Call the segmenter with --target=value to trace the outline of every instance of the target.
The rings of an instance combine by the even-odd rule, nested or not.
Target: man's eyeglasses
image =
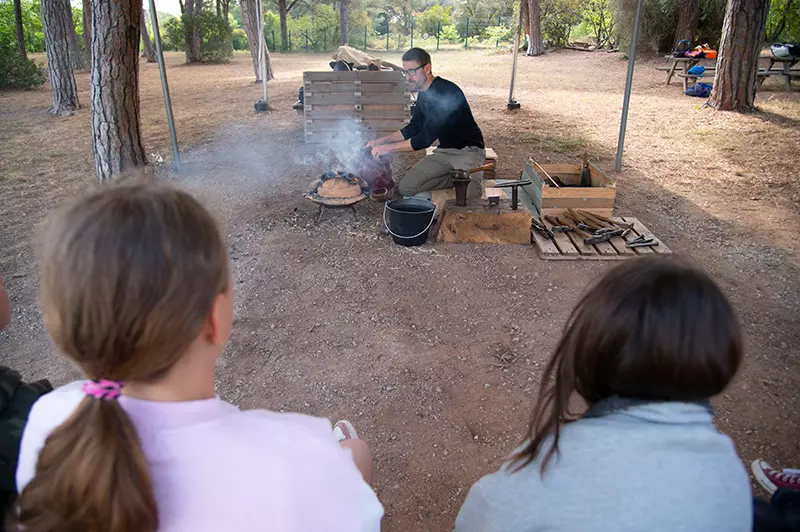
[[[401,73],[405,76],[411,75],[412,76],[416,75],[416,74],[419,70],[424,68],[429,63],[426,63],[419,66],[419,67],[408,69],[403,69]]]

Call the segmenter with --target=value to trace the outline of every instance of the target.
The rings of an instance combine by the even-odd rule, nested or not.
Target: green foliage
[[[229,61],[233,55],[232,30],[227,20],[219,17],[209,9],[189,15],[185,13],[182,18],[186,35],[194,31],[200,36],[200,61],[204,63],[224,63]]]
[[[541,21],[543,36],[550,46],[561,47],[566,46],[569,42],[570,35],[574,27],[581,23],[583,16],[583,9],[584,3],[580,0],[541,0],[542,15]]]
[[[772,0],[767,22],[767,42],[787,42],[800,44],[800,1],[796,0]]]
[[[22,58],[15,43],[11,46],[4,44],[0,44],[0,88],[27,89],[38,87],[42,85],[46,79],[46,75],[43,67],[30,59],[27,60]]]
[[[237,51],[245,50],[249,50],[249,45],[246,33],[243,28],[235,28],[232,33],[232,41],[233,49]]]
[[[430,35],[435,35],[440,24],[442,28],[451,24],[452,7],[443,7],[439,4],[430,7],[416,18],[416,32],[422,34],[426,33]]]
[[[161,23],[162,45],[166,51],[185,51],[185,37],[184,26],[181,18],[175,17],[170,17]]]
[[[44,35],[41,17],[40,5],[37,0],[22,0],[21,3],[23,24],[25,33],[26,48],[28,52],[44,52]],[[0,0],[0,46],[13,46],[16,50],[16,38],[13,0]]]
[[[488,44],[492,45],[498,42],[511,42],[513,39],[513,28],[503,25],[498,26],[490,26],[485,29],[483,33],[484,39]]]
[[[75,29],[78,45],[79,47],[83,48],[83,12],[81,8],[77,8],[73,7],[72,10],[73,25]]]
[[[456,44],[464,40],[459,33],[455,25],[451,24],[441,28],[440,39],[445,42],[452,44]]]
[[[584,8],[583,15],[583,19],[586,23],[597,46],[603,46],[608,45],[614,42],[616,38],[615,17],[610,4],[608,0],[588,0],[583,3]]]

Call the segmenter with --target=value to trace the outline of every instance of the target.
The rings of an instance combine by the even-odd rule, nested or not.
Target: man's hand
[[[376,139],[367,143],[366,146],[368,148],[373,149],[377,146],[383,145],[386,141],[388,139],[388,135],[387,137],[384,137]]]
[[[378,145],[372,148],[372,154],[374,159],[392,152],[392,145],[381,144],[383,145]]]

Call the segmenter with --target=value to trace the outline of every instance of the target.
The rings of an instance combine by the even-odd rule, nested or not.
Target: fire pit
[[[357,216],[354,205],[369,196],[369,187],[366,181],[352,174],[339,171],[337,172],[325,172],[319,179],[315,181],[310,192],[306,193],[305,197],[319,205],[319,215],[318,224],[322,219],[326,208],[339,208],[346,207],[351,209],[356,220]]]

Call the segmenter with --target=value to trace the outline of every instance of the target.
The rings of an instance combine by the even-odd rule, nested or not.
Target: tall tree
[[[297,4],[298,4],[299,0],[292,0],[287,3],[287,0],[277,0],[282,46],[284,50],[288,50],[288,28],[287,21],[288,15]]]
[[[768,0],[729,0],[723,26],[723,31],[712,92],[708,104],[719,110],[748,111],[753,110],[757,83],[758,60],[765,33],[766,21],[770,5]]]
[[[538,56],[545,53],[545,49],[543,43],[543,37],[541,29],[541,9],[540,0],[528,0],[529,20],[530,24],[529,31],[529,45],[527,55],[532,56]]]
[[[70,5],[70,20],[71,22],[68,29],[68,44],[70,48],[70,59],[74,70],[86,70],[89,65],[87,58],[88,52],[84,53],[80,46],[78,45],[77,36],[75,29],[74,22],[72,22],[72,11]]]
[[[91,4],[91,0],[82,0],[82,18],[83,38],[84,50],[88,60],[90,60],[91,48],[92,29],[91,18],[92,11]]]
[[[240,0],[240,4],[244,28],[247,35],[249,47],[253,63],[256,83],[261,83],[261,76],[258,59],[259,57],[259,34],[258,17],[256,0]],[[275,79],[271,65],[269,52],[267,49],[266,58],[266,64],[268,76],[268,80]]]
[[[155,52],[148,33],[146,22],[144,9],[141,10],[140,29],[143,46],[143,57],[145,57],[148,63],[156,62]]]
[[[230,5],[230,0],[215,0],[216,8],[216,12],[217,16],[225,20],[228,20],[228,17]]]
[[[93,39],[91,79],[91,106],[93,142],[97,180],[103,181],[112,179],[137,167],[145,166],[147,162],[141,138],[138,77],[140,25],[142,5],[141,0],[98,0],[91,3],[96,38]]]
[[[27,59],[27,54],[22,17],[21,0],[14,0],[14,11],[16,31],[16,39],[19,52],[23,59]]]
[[[51,105],[49,112],[55,115],[69,115],[76,111],[80,106],[70,55],[71,49],[69,44],[70,28],[74,31],[71,8],[68,0],[41,0],[41,8],[48,67],[51,85]]]
[[[677,47],[678,42],[682,40],[688,40],[692,43],[695,38],[697,31],[700,14],[700,5],[699,0],[681,0],[679,8],[678,21],[675,37],[673,44],[673,50]]]
[[[183,15],[186,46],[185,54],[187,63],[194,63],[201,61],[200,48],[200,35],[195,22],[195,16],[201,13],[203,6],[203,0],[179,0],[180,9]]]
[[[529,40],[530,30],[530,19],[529,8],[527,0],[522,0],[521,5],[522,12],[523,18],[523,23],[522,34],[525,38]]]
[[[349,24],[348,11],[349,0],[340,0],[340,16],[341,38],[341,45],[344,45],[348,43],[349,28]]]

